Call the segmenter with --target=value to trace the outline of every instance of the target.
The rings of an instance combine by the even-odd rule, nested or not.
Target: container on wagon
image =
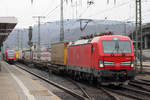
[[[66,62],[67,56],[67,48],[68,42],[64,41],[66,42],[62,42],[56,43],[51,44],[51,63],[61,65],[66,65],[67,60]]]

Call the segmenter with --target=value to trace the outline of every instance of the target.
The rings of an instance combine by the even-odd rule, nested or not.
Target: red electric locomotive
[[[129,37],[125,36],[117,35],[103,35],[105,36],[101,36],[95,37],[91,39],[86,39],[80,40],[73,42],[69,43],[67,51],[67,69],[68,73],[74,74],[76,77],[89,80],[93,82],[93,80],[97,80],[99,83],[112,84],[121,84],[129,80],[130,80],[134,79],[135,75],[134,68],[134,49],[133,44]]]
[[[16,55],[15,50],[6,50],[5,59],[6,61],[12,64],[16,61]]]

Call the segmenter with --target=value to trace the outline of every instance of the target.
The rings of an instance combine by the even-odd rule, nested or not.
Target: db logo
[[[126,58],[126,60],[131,60],[131,58]]]
[[[120,66],[120,63],[116,63],[116,66]]]

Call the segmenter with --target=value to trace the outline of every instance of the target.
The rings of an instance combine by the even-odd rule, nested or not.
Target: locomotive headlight
[[[135,67],[134,66],[134,61],[132,61],[131,64],[131,68]]]
[[[103,61],[100,60],[99,63],[99,67],[102,68],[104,67]]]
[[[103,68],[105,66],[102,64],[100,64],[100,67]]]
[[[133,62],[131,65],[131,68],[135,67],[134,66]]]

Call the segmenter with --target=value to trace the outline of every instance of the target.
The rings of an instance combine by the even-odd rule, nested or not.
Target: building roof
[[[142,25],[142,28],[150,28],[150,23],[146,23],[145,25]]]
[[[12,31],[15,27],[17,23],[17,19],[14,17],[0,17],[0,47],[2,45],[3,41],[5,41],[8,36]]]

